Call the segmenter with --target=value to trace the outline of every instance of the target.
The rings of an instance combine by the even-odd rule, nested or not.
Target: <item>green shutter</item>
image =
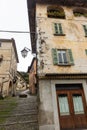
[[[57,23],[54,23],[55,34],[59,34],[58,30]]]
[[[52,52],[53,64],[56,65],[58,64],[57,51],[57,49],[53,48],[52,47]]]
[[[60,22],[58,25],[59,26],[59,30],[60,32],[58,33],[63,34],[63,32],[62,27]]]
[[[70,64],[74,65],[74,61],[71,49],[68,49],[69,61]]]
[[[87,56],[87,49],[85,49],[85,52]]]
[[[84,30],[85,32],[85,36],[87,36],[87,25],[83,25]]]

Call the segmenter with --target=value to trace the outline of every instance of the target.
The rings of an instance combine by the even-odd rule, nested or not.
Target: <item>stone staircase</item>
[[[0,130],[39,130],[38,125],[38,110],[37,97],[35,96],[30,96],[27,98],[21,98],[17,97],[17,105],[15,109],[13,110],[11,114],[6,117],[6,122],[1,124],[0,125]]]

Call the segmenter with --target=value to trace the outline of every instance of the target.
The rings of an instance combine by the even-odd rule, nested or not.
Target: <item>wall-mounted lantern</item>
[[[23,58],[25,58],[27,55],[29,51],[32,51],[26,47],[24,47],[24,48],[21,52]]]

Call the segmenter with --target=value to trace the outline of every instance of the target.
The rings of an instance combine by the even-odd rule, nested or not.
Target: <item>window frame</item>
[[[70,66],[74,65],[74,60],[73,56],[72,51],[71,49],[60,49],[52,48],[52,53],[53,63],[54,65],[63,66]],[[66,63],[62,62],[64,63],[59,63],[58,51],[65,51],[66,53],[66,58],[67,62]]]
[[[57,22],[54,22],[53,24],[54,32],[54,36],[65,36],[64,32],[63,31],[62,24]]]
[[[69,61],[68,60],[67,50],[63,50],[61,49],[61,50],[58,49],[57,51],[58,64],[62,64],[63,65],[63,64],[66,65],[69,64]],[[59,58],[59,54],[61,57]],[[60,62],[60,59],[62,62]],[[65,62],[65,59],[67,62]],[[65,57],[64,57],[65,56]],[[60,58],[61,58],[61,59]]]
[[[47,17],[50,18],[61,19],[65,19],[66,18],[64,10],[62,7],[54,5],[50,6],[48,6],[47,9]]]

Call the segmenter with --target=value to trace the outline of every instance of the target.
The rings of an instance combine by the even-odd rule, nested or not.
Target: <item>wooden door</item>
[[[78,89],[80,90],[58,90],[57,93],[58,110],[59,111],[60,125],[61,129],[67,129],[82,128],[87,128],[87,124],[86,109],[86,104],[84,94],[82,89]]]

